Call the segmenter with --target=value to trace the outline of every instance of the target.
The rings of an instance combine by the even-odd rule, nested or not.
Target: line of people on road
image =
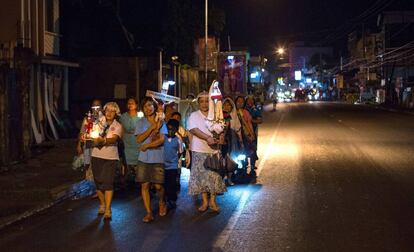
[[[84,132],[88,122],[85,118],[82,124],[77,150],[79,154],[83,152],[87,173],[94,181],[99,202],[98,214],[103,215],[104,219],[108,220],[112,218],[111,205],[113,194],[115,177],[118,169],[122,179],[133,173],[135,182],[140,184],[142,200],[146,213],[142,220],[146,223],[154,221],[154,215],[151,206],[151,192],[154,188],[158,197],[158,216],[166,216],[168,209],[175,208],[180,184],[180,175],[181,167],[186,167],[190,169],[188,192],[191,195],[201,195],[201,204],[197,210],[203,212],[209,210],[218,213],[220,209],[216,201],[216,196],[226,193],[226,185],[232,185],[239,168],[252,178],[256,176],[257,147],[258,125],[262,123],[261,109],[256,105],[254,97],[250,96],[245,97],[239,96],[234,100],[230,97],[226,97],[223,101],[223,110],[225,125],[224,132],[217,136],[208,130],[206,123],[209,107],[209,92],[202,92],[195,98],[199,109],[191,113],[186,122],[182,124],[181,115],[174,104],[165,104],[150,97],[144,97],[139,108],[136,98],[128,98],[127,103],[127,111],[121,115],[119,106],[114,102],[107,102],[102,109],[100,100],[94,100],[92,106],[97,110],[99,121],[103,121],[99,135],[91,138]],[[206,168],[206,161],[208,157],[217,152],[221,153],[222,167],[219,171]],[[126,181],[121,180],[121,185]]]

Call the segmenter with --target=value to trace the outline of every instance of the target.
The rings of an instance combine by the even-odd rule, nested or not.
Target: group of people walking
[[[187,165],[191,156],[190,174],[188,190],[189,195],[201,195],[201,204],[197,210],[201,212],[209,210],[219,213],[220,209],[216,201],[216,196],[226,192],[226,185],[233,185],[232,179],[234,171],[219,172],[205,168],[205,162],[208,156],[214,153],[220,152],[222,156],[235,160],[242,154],[246,156],[245,162],[251,176],[255,176],[255,164],[258,158],[257,153],[257,147],[258,125],[262,123],[261,109],[256,106],[254,97],[249,96],[245,97],[239,96],[233,101],[229,96],[223,100],[223,113],[226,126],[224,132],[218,136],[209,131],[206,125],[206,119],[209,109],[209,93],[203,92],[196,97],[199,109],[191,113],[185,124],[186,128],[182,127],[181,115],[172,104],[165,105],[151,97],[146,97],[142,100],[140,108],[135,98],[129,98],[127,102],[127,112],[122,114],[118,105],[114,102],[108,102],[100,110],[102,103],[98,100],[94,100],[92,104],[95,108],[99,107],[99,116],[105,123],[105,132],[97,137],[89,139],[85,133],[86,120],[84,120],[80,134],[78,148],[78,153],[82,152],[85,157],[85,165],[91,169],[100,204],[97,212],[109,221],[112,217],[111,204],[117,167],[121,167],[121,174],[125,175],[132,171],[135,176],[135,181],[140,184],[142,200],[146,213],[142,220],[146,223],[154,221],[154,214],[151,205],[151,190],[155,188],[158,198],[158,216],[166,216],[169,208],[175,208],[179,183],[180,168]],[[139,108],[144,113],[139,117]],[[187,164],[180,162],[185,158]],[[88,141],[93,143],[88,145]]]

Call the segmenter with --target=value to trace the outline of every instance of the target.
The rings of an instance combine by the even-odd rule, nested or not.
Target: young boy
[[[164,158],[165,176],[165,180],[164,184],[166,201],[171,208],[175,208],[177,199],[177,180],[179,157],[182,152],[182,143],[180,139],[176,136],[179,126],[179,122],[174,119],[170,119],[167,123],[168,134],[165,135],[164,144]]]
[[[188,137],[188,132],[182,127],[180,123],[181,121],[181,114],[178,112],[173,112],[171,115],[171,119],[174,119],[178,121],[179,123],[179,127],[177,133],[181,140],[185,142],[187,137]]]
[[[190,162],[190,157],[189,144],[190,146],[189,132],[182,126],[181,125],[181,114],[178,112],[174,112],[171,114],[171,118],[176,120],[179,122],[179,126],[176,136],[182,141],[183,145],[183,153],[182,157],[184,157],[184,162],[182,158],[182,160],[181,167],[185,167],[189,168]],[[181,188],[180,181],[181,169],[178,170],[177,179],[177,189],[179,192]]]

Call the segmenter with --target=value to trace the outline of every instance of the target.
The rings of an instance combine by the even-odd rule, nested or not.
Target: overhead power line
[[[362,13],[356,17],[350,20],[338,28],[336,32],[330,35],[326,38],[323,40],[321,40],[321,44],[325,45],[330,44],[339,39],[343,37],[348,35],[351,31],[355,29],[356,26],[361,24],[365,22],[370,18],[373,16],[378,14],[393,3],[396,0],[379,0],[372,5],[372,6]]]

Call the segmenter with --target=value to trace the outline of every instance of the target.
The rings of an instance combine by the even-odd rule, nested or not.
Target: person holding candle
[[[100,133],[98,137],[92,139],[93,143],[93,147],[91,155],[91,164],[98,195],[100,206],[98,210],[98,214],[103,214],[105,220],[111,220],[112,216],[111,205],[113,194],[113,187],[115,175],[115,172],[119,158],[117,143],[122,136],[122,126],[116,119],[120,114],[119,106],[114,102],[107,102],[103,108],[106,121],[106,124]]]

